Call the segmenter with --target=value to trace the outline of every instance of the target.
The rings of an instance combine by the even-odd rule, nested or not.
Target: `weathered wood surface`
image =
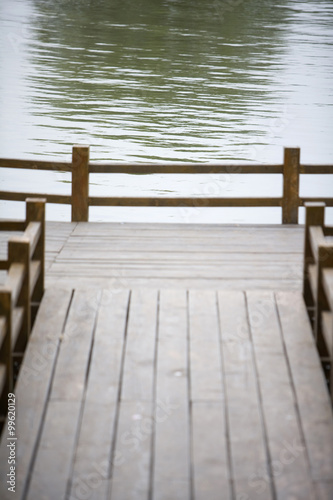
[[[137,500],[243,499],[252,500],[330,500],[333,489],[333,427],[332,410],[303,300],[300,292],[184,290],[178,289],[91,290],[87,289],[70,291],[53,287],[46,291],[26,353],[16,389],[17,462],[15,495],[7,490],[6,480],[8,448],[6,430],[0,446],[0,499],[63,500]]]
[[[140,287],[166,288],[263,289],[301,289],[304,235],[304,229],[300,226],[236,226],[212,224],[208,225],[198,224],[82,223],[47,222],[46,227],[46,287],[55,285],[69,287],[85,286],[127,288]],[[14,233],[0,233],[0,258],[5,258],[6,253],[5,237]]]

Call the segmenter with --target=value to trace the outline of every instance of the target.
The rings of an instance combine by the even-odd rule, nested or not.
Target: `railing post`
[[[45,262],[45,211],[46,199],[42,198],[26,198],[26,228],[30,222],[39,222],[41,225],[41,233],[34,254],[34,259],[40,261],[41,265],[41,269],[39,277],[36,283],[34,292],[32,298],[32,302],[37,303],[41,302],[44,291],[44,284]]]
[[[79,222],[88,222],[88,213],[89,207],[88,203],[89,191],[89,146],[81,146],[77,145],[73,146],[72,155],[72,221]]]
[[[319,202],[307,202],[304,204],[305,208],[305,220],[304,243],[304,250],[303,273],[303,295],[307,308],[309,309],[314,307],[314,298],[312,295],[308,271],[308,265],[314,264],[314,260],[311,248],[309,230],[310,226],[324,226],[325,203]]]
[[[21,237],[12,237],[8,243],[8,258],[9,266],[14,263],[20,263],[24,265],[25,269],[25,274],[20,294],[19,295],[17,303],[17,307],[21,307],[24,309],[22,326],[16,345],[11,346],[15,353],[23,353],[25,349],[30,333],[31,327],[30,287],[30,240],[22,235]]]
[[[282,214],[282,224],[298,224],[299,192],[299,176],[300,154],[300,148],[285,148],[284,151],[283,178],[283,191]]]

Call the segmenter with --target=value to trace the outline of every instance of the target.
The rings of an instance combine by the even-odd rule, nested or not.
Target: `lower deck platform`
[[[46,290],[25,355],[16,387],[16,441],[4,427],[0,451],[0,498],[28,500],[84,500],[330,500],[333,493],[333,430],[332,409],[301,293],[297,291],[234,291],[201,289],[107,288],[52,288]],[[9,491],[7,482],[9,443],[15,443],[15,495]]]

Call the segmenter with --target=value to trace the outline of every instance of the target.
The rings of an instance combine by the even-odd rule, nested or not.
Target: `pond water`
[[[282,163],[283,146],[300,146],[302,163],[333,163],[333,2],[329,0],[304,1],[296,0],[218,0],[207,2],[194,0],[0,0],[0,67],[1,77],[0,157],[50,159],[70,161],[72,144],[90,144],[92,161],[161,162],[236,162]],[[159,176],[90,175],[92,195],[134,196],[153,195],[280,196],[282,187],[281,176],[242,175],[208,176]],[[262,223],[280,223],[281,211],[277,208],[262,209],[102,208],[90,208],[90,220]],[[0,169],[0,183],[7,190],[58,193],[70,193],[69,174]],[[326,196],[333,194],[333,176],[304,176],[301,180],[301,195]],[[0,201],[0,217],[23,217],[24,204]],[[48,219],[69,220],[70,207],[50,205],[47,210]],[[328,219],[333,220],[333,211],[328,209]]]

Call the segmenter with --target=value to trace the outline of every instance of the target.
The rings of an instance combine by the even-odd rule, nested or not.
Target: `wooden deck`
[[[76,223],[48,222],[46,226],[46,287],[57,285],[74,288],[79,286],[125,288],[151,287],[156,288],[200,288],[245,290],[254,289],[268,289],[301,290],[304,237],[304,228],[300,226],[236,226],[212,224],[184,224]],[[0,256],[6,253],[6,239],[13,233],[0,233]]]
[[[150,289],[65,289],[50,287],[45,293],[25,356],[16,389],[16,494],[8,492],[6,482],[9,447],[5,428],[0,451],[1,476],[0,499],[53,500],[69,499],[156,500],[330,500],[333,492],[333,438],[332,411],[302,297],[299,292],[186,290]]]

